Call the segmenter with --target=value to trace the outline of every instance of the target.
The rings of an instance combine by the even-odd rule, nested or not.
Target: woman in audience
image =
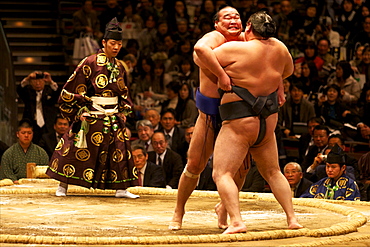
[[[361,91],[359,83],[354,79],[353,75],[353,71],[349,62],[342,60],[337,63],[336,68],[335,76],[331,77],[329,77],[328,81],[328,85],[335,84],[339,86],[341,90],[342,102],[344,103],[352,109],[350,110],[356,111],[356,105],[358,100],[360,96]]]
[[[317,99],[317,93],[322,85],[322,83],[318,75],[318,71],[313,61],[303,61],[301,65],[301,77],[297,80],[303,83],[303,91],[305,98],[314,103]]]
[[[176,112],[176,118],[178,126],[184,128],[190,125],[191,124],[195,124],[196,119],[198,115],[198,110],[195,104],[195,102],[191,96],[191,90],[192,90],[190,85],[186,83],[183,83],[178,93],[178,102],[175,110]]]

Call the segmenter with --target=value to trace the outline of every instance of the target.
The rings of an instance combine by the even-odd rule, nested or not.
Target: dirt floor
[[[80,240],[86,238],[86,242],[82,241],[76,242],[80,246],[90,246],[95,243],[91,240],[106,238],[126,238],[141,239],[143,244],[150,244],[150,240],[157,237],[190,238],[202,235],[210,237],[218,236],[223,231],[217,228],[217,218],[213,210],[214,206],[219,200],[216,193],[209,193],[204,196],[192,196],[187,205],[187,212],[184,218],[183,229],[179,231],[169,231],[167,227],[172,215],[176,197],[175,193],[147,193],[143,190],[130,190],[141,195],[139,199],[114,198],[114,191],[80,191],[80,187],[70,186],[68,197],[56,197],[54,193],[57,183],[33,183],[28,182],[17,185],[0,187],[0,231],[1,237],[0,246],[23,246],[27,245],[38,246],[21,239],[37,236],[43,236],[47,239],[59,239],[64,236]],[[308,237],[293,231],[285,231],[299,236],[276,239],[281,232],[286,229],[286,222],[285,215],[279,204],[273,200],[250,199],[241,199],[242,216],[248,228],[249,234],[261,236],[258,241],[254,241],[207,243],[187,243],[181,246],[271,246],[315,246],[319,243],[324,246],[370,246],[370,222],[358,227],[357,232],[322,238]],[[295,205],[295,210],[301,224],[310,230],[329,229],[349,221],[351,217],[340,213],[312,206]],[[355,211],[368,218],[370,217],[370,204],[362,203],[358,205],[352,203],[340,205]],[[3,240],[18,235],[13,242]],[[56,246],[49,243],[41,246]],[[77,246],[64,244],[64,246]],[[262,236],[266,234],[272,237]]]

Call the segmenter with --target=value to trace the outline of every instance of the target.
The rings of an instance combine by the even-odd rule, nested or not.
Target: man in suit
[[[160,132],[155,132],[152,137],[152,143],[154,151],[148,153],[148,160],[162,167],[164,171],[166,183],[166,188],[171,189],[177,189],[180,177],[184,167],[183,166],[182,160],[180,155],[172,150],[168,148],[168,142],[165,137],[164,133]]]
[[[324,123],[323,119],[319,117],[314,117],[310,119],[309,119],[307,123],[308,132],[301,135],[301,136],[299,139],[299,160],[297,161],[302,162],[303,160],[305,155],[307,154],[309,146],[313,145],[314,144],[313,137],[313,131],[316,125],[323,125]]]
[[[58,99],[60,92],[58,89],[58,85],[52,79],[49,72],[34,71],[27,76],[22,81],[17,87],[17,92],[20,98],[23,102],[25,106],[22,119],[30,119],[33,126],[34,134],[33,143],[38,144],[42,134],[54,131],[53,130],[53,123],[58,112],[58,108],[55,105]]]
[[[136,122],[136,131],[137,129],[139,139],[135,140],[131,143],[132,146],[137,145],[141,145],[145,147],[147,153],[154,150],[152,145],[151,142],[151,138],[154,132],[152,124],[149,120],[140,120]]]
[[[58,115],[55,120],[54,123],[54,131],[47,133],[43,134],[39,143],[39,147],[40,145],[47,153],[50,159],[51,158],[55,148],[63,135],[66,133],[69,127],[69,123],[67,119],[64,118],[60,115]]]
[[[164,172],[162,168],[154,163],[148,161],[148,155],[144,147],[140,145],[133,145],[132,148],[132,156],[136,167],[138,171],[139,182],[139,186],[150,187],[165,187],[165,183]]]
[[[300,82],[296,83],[292,83],[289,89],[291,97],[289,99],[281,108],[278,115],[278,122],[280,127],[284,134],[284,137],[290,137],[295,138],[295,134],[297,134],[293,132],[293,124],[296,122],[302,122],[306,123],[310,119],[315,116],[315,112],[313,104],[303,97],[303,84]]]
[[[155,109],[150,109],[145,112],[144,119],[149,120],[152,124],[154,132],[160,131],[163,132],[163,127],[161,125],[160,120],[160,116],[159,112]]]
[[[175,111],[172,109],[168,109],[163,112],[163,113],[161,117],[161,123],[163,127],[163,132],[170,148],[177,153],[181,153],[182,148],[185,141],[185,136],[184,131],[183,129],[176,126],[175,125],[176,120],[175,117]]]
[[[292,192],[292,196],[295,198],[299,198],[312,184],[313,183],[309,180],[305,178],[303,178],[302,168],[301,167],[298,163],[294,162],[291,162],[284,166],[284,175],[287,179],[289,183]]]

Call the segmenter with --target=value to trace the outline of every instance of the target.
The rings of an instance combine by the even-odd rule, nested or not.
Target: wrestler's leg
[[[234,179],[239,191],[240,191],[244,184],[246,176],[250,168],[250,154],[248,153],[237,173],[235,174]],[[226,209],[224,205],[221,200],[221,202],[215,205],[215,211],[218,217],[218,227],[221,229],[227,229],[228,226],[227,221],[227,213]]]
[[[182,221],[183,216],[185,212],[185,205],[192,192],[193,192],[197,185],[199,178],[192,178],[191,175],[199,175],[204,169],[207,163],[209,158],[213,152],[214,140],[214,131],[210,119],[207,120],[207,116],[203,112],[199,111],[199,115],[196,123],[191,141],[188,152],[188,158],[187,162],[186,169],[189,174],[182,173],[179,182],[177,198],[175,210],[174,214],[169,226],[169,229],[173,230],[177,230],[181,229]]]
[[[230,217],[230,224],[228,228],[224,233],[233,233],[244,232],[246,231],[246,227],[242,221],[239,204],[239,189],[234,179],[248,151],[250,144],[250,140],[255,140],[257,136],[255,131],[247,131],[247,124],[250,124],[249,129],[254,130],[259,127],[253,117],[249,119],[237,119],[230,121],[224,121],[220,132],[216,141],[214,153],[214,164],[213,177],[218,189],[222,202],[223,202]]]
[[[297,229],[302,227],[298,222],[294,212],[292,201],[291,192],[289,184],[286,178],[281,172],[278,161],[278,157],[276,141],[274,133],[274,129],[276,125],[276,120],[277,114],[270,116],[266,121],[266,135],[263,141],[256,147],[251,148],[250,151],[262,176],[268,183],[275,197],[280,204],[284,210],[287,216],[287,220],[289,229]]]

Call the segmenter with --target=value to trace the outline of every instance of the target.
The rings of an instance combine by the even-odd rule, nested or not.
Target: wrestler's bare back
[[[274,38],[270,38],[267,40],[253,40],[246,42],[229,42],[224,44],[219,47],[214,49],[215,54],[221,65],[225,69],[226,73],[230,76],[233,84],[240,87],[246,88],[255,96],[266,96],[277,90],[283,79],[290,75],[293,71],[293,64],[291,56],[284,44]],[[229,102],[242,100],[235,93],[228,93],[223,96],[221,104]],[[255,61],[262,61],[260,63]]]

